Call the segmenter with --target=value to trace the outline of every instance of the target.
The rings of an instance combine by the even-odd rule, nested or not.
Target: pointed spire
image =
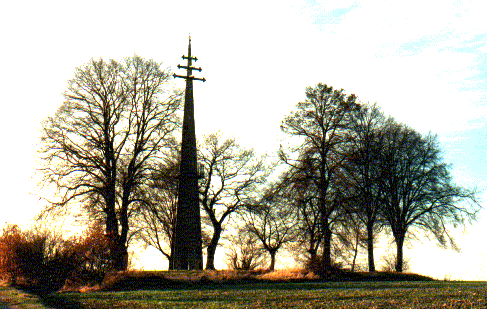
[[[191,66],[191,60],[193,60],[191,54],[191,36],[189,33],[189,37],[188,52],[188,67]]]
[[[198,180],[201,176],[198,172],[194,112],[193,85],[193,80],[198,80],[205,81],[205,78],[197,78],[192,75],[193,70],[201,72],[201,68],[192,67],[192,60],[196,61],[198,58],[191,56],[191,37],[189,37],[188,52],[187,56],[183,55],[183,59],[187,60],[187,65],[178,65],[178,69],[187,69],[186,76],[173,74],[174,77],[186,79],[186,84],[182,132],[181,151],[181,159],[179,168],[178,203],[176,214],[176,221],[171,248],[171,269],[178,269],[189,270],[194,269],[201,270],[203,266],[201,232],[201,221],[198,191]]]

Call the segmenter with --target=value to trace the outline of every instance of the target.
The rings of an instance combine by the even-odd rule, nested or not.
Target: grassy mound
[[[234,285],[252,283],[306,282],[329,282],[364,281],[433,281],[433,279],[428,277],[415,274],[403,273],[375,272],[371,273],[365,272],[333,272],[320,277],[311,272],[304,270],[280,270],[271,272],[255,271],[205,271],[138,271],[112,272],[107,274],[100,287],[85,290],[89,291],[97,290],[108,291],[151,290],[160,290],[197,287],[204,286],[206,287],[226,285]],[[71,291],[74,289],[65,288],[64,291]],[[81,288],[76,290],[84,292]]]

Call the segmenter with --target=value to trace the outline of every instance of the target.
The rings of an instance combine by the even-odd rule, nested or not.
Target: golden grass
[[[311,271],[309,271],[302,269],[297,268],[295,269],[277,270],[270,272],[265,273],[257,276],[257,279],[272,281],[282,281],[303,280],[315,280],[319,279],[319,276],[315,274]]]
[[[246,271],[224,270],[184,271],[179,270],[175,271],[127,271],[111,272],[106,275],[101,285],[89,286],[83,286],[67,283],[61,291],[64,292],[76,291],[83,292],[118,290],[162,289],[219,284],[236,284],[248,282],[287,282],[328,281],[419,281],[431,280],[430,278],[418,275],[410,274],[403,274],[379,272],[372,273],[362,272],[364,273],[341,272],[329,274],[326,278],[321,278],[313,272],[304,269],[296,268],[295,269],[277,270],[270,272],[264,270]]]

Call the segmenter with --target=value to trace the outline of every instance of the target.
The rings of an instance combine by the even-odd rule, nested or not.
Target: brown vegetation
[[[67,283],[82,285],[98,283],[103,279],[106,271],[111,267],[109,263],[109,243],[99,227],[90,227],[86,233],[78,237],[73,237],[65,239],[47,231],[24,231],[16,225],[9,224],[4,227],[3,232],[0,236],[0,278],[11,284],[17,285],[41,293],[56,291]]]
[[[232,285],[236,285],[250,283],[277,283],[292,282],[299,283],[306,282],[377,281],[433,281],[428,277],[414,274],[387,272],[347,272],[345,271],[330,273],[321,278],[313,272],[302,269],[289,269],[287,270],[278,270],[270,272],[263,270],[248,271],[226,270],[182,271],[120,271],[108,272],[101,284],[89,287],[66,286],[61,290],[65,292],[70,291],[89,292],[97,290],[108,291],[151,290],[163,290],[168,289]]]

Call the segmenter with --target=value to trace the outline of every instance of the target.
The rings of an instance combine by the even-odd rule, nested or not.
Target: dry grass
[[[311,271],[309,271],[302,269],[297,268],[295,269],[277,270],[270,272],[265,273],[257,276],[258,279],[272,281],[290,281],[297,280],[301,281],[304,280],[317,280],[321,278]]]
[[[402,274],[382,272],[368,273],[336,272],[328,274],[325,278],[321,278],[312,272],[302,269],[288,269],[269,272],[263,270],[247,271],[223,270],[185,271],[138,271],[112,272],[107,274],[101,285],[91,286],[82,286],[74,284],[68,282],[60,292],[69,292],[118,291],[141,290],[145,289],[152,290],[162,290],[167,289],[209,286],[234,285],[249,283],[305,282],[312,282],[321,281],[325,282],[376,281],[424,281],[433,280],[430,278],[413,274]]]

